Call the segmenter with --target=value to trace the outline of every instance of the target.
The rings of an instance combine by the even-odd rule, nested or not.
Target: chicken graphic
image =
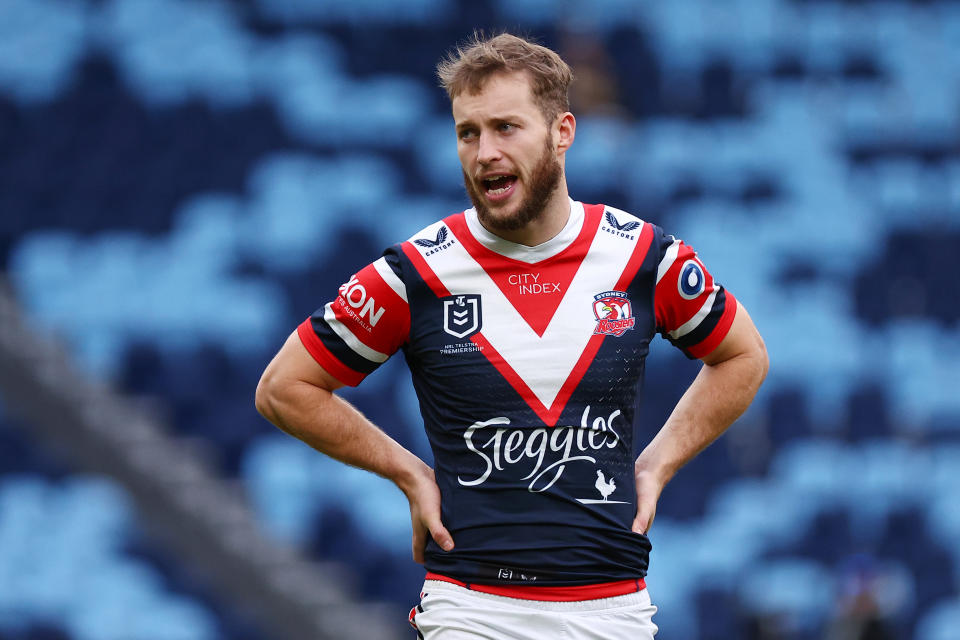
[[[597,479],[595,483],[595,487],[600,493],[605,503],[609,496],[615,491],[616,487],[614,479],[612,478],[608,481],[606,480],[602,471],[597,470]]]

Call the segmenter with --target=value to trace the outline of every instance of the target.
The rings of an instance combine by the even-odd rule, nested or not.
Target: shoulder
[[[409,243],[417,247],[428,249],[436,247],[441,245],[450,238],[450,233],[449,224],[452,218],[463,215],[459,213],[437,221],[421,229],[415,233],[402,244]]]
[[[464,220],[466,211],[455,212],[424,227],[413,234],[405,241],[400,243],[401,246],[408,243],[414,246],[426,249],[433,248],[442,244],[451,237],[451,227],[456,227],[465,224]]]
[[[395,252],[409,259],[426,258],[446,249],[457,242],[455,232],[465,226],[464,211],[448,216],[421,229],[404,241],[391,248],[388,252]]]
[[[622,236],[635,237],[648,233],[653,233],[656,238],[662,235],[662,231],[655,225],[646,221],[634,214],[610,205],[600,204],[596,205],[584,205],[584,209],[588,218],[592,217],[599,218],[600,230]]]
[[[638,230],[641,226],[645,224],[645,221],[636,215],[610,205],[601,204],[595,206],[602,207],[603,222],[620,230],[627,231]]]

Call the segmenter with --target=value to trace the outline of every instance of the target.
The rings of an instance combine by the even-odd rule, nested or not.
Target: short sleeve
[[[406,342],[410,327],[410,315],[405,286],[401,277],[402,273],[395,250],[390,249],[380,258],[359,271],[340,287],[337,297],[316,311],[299,326],[297,331],[303,345],[315,360],[329,373],[346,385],[355,386],[384,362]]]
[[[665,338],[691,358],[701,358],[710,354],[720,343],[729,331],[735,317],[737,304],[735,298],[718,283],[700,260],[694,250],[682,241],[655,228],[655,241],[659,246],[660,252],[655,293],[655,310],[657,329]]]

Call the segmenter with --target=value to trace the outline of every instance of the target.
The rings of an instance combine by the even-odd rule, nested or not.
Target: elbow
[[[761,336],[757,333],[754,350],[754,359],[756,363],[756,386],[759,390],[769,371],[769,356],[764,342]]]
[[[275,378],[268,369],[261,377],[258,383],[255,393],[255,406],[257,411],[266,419],[275,424],[277,423],[276,401],[277,385]]]

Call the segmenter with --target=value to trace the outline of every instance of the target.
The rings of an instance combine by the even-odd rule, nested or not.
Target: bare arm
[[[679,401],[665,424],[636,460],[635,469],[638,497],[638,510],[632,529],[638,533],[646,533],[654,519],[657,501],[664,487],[678,470],[723,433],[749,406],[766,375],[769,363],[764,343],[745,309],[738,304],[736,316],[727,335],[714,351],[703,359],[704,365],[698,375]]]
[[[440,493],[431,468],[369,421],[357,409],[332,392],[343,385],[315,362],[294,331],[267,367],[257,387],[256,396],[256,409],[273,424],[324,454],[350,465],[371,471],[394,482],[406,495],[410,503],[413,532],[413,557],[418,562],[423,563],[427,532],[447,551],[453,548],[453,538],[440,521]]]

